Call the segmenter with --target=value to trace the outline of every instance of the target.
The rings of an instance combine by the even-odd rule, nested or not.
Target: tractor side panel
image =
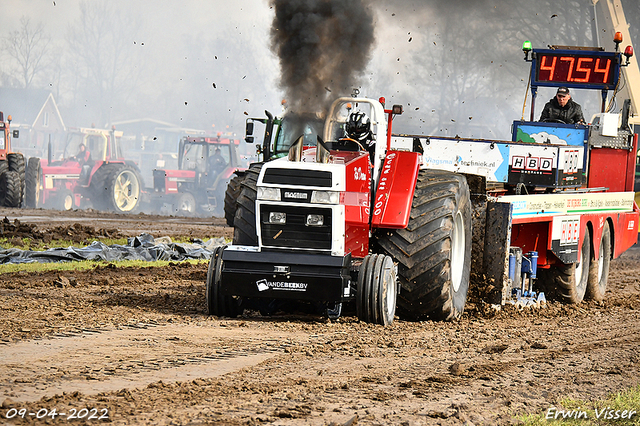
[[[379,228],[401,229],[407,226],[409,219],[420,162],[420,157],[418,153],[405,151],[388,151],[382,168],[373,206],[372,227]]]
[[[351,253],[353,257],[362,258],[368,254],[369,238],[369,212],[371,184],[371,180],[368,155],[363,155],[352,161],[347,162],[345,172],[345,191],[340,203],[345,206],[345,253]]]

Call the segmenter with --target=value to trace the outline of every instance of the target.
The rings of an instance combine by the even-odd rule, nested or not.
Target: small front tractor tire
[[[173,213],[180,216],[191,216],[195,215],[197,206],[196,201],[194,195],[188,192],[186,192],[179,195],[176,202],[173,206]]]
[[[67,188],[63,188],[58,191],[55,195],[55,209],[62,211],[69,211],[73,209],[75,204],[74,199],[73,193]]]
[[[357,287],[356,308],[358,318],[362,321],[370,323],[385,325],[389,325],[393,322],[395,314],[398,288],[396,268],[391,257],[387,255],[379,254],[369,254],[364,259],[358,275]]]
[[[242,313],[237,299],[232,296],[222,295],[220,291],[222,266],[222,254],[226,246],[219,246],[214,249],[209,265],[206,280],[206,291],[207,311],[209,315],[214,315],[220,317],[236,317]]]

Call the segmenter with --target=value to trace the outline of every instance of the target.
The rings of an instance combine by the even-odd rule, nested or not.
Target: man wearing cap
[[[570,94],[568,87],[560,87],[557,91],[556,96],[546,103],[541,115],[540,121],[559,121],[568,124],[572,124],[576,123],[585,124],[581,106],[572,100]]]

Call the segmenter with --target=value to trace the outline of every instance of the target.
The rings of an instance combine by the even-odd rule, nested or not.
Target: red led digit
[[[578,59],[576,69],[577,72],[582,72],[586,73],[584,78],[579,78],[575,77],[572,81],[581,82],[588,82],[590,77],[591,72],[591,68],[588,67],[583,69],[582,64],[586,62],[589,63],[593,61],[593,58],[587,58],[583,57]]]
[[[600,68],[600,59],[599,57],[596,61],[594,71],[595,73],[599,73],[603,74],[603,83],[608,83],[608,79],[610,67],[611,60],[609,59],[605,59],[606,61],[606,67],[603,69]]]
[[[568,74],[565,81],[572,81],[572,75],[574,67],[574,63],[575,59],[574,57],[560,57],[561,62],[562,61],[566,61],[570,62],[568,73]]]
[[[540,71],[549,71],[550,73],[548,80],[549,81],[553,81],[557,57],[553,56],[552,57],[552,62],[550,66],[544,64],[549,61],[545,60],[549,57],[547,56],[542,56],[541,58],[540,67]],[[540,75],[540,80],[544,80],[543,79]]]

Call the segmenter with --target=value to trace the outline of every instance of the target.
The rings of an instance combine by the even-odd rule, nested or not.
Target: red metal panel
[[[362,258],[368,254],[369,240],[369,213],[371,182],[370,165],[368,152],[362,153],[349,153],[343,158],[347,161],[345,168],[345,191],[341,197],[340,203],[345,206],[345,253],[351,253],[353,257]]]
[[[551,242],[551,221],[544,222],[527,223],[519,224],[514,224],[512,228],[511,241],[511,246],[521,248],[523,253],[534,251],[538,251],[538,265],[542,266],[548,264],[548,252]]]
[[[588,183],[589,188],[607,187],[609,192],[618,192],[633,191],[633,185],[635,169],[635,154],[636,150],[630,151],[621,149],[605,148],[594,148],[590,152]],[[637,135],[634,135],[634,146],[637,146]]]
[[[420,164],[419,153],[403,151],[388,151],[382,168],[373,206],[372,227],[376,228],[405,228],[408,224],[414,191]]]
[[[636,243],[638,238],[638,233],[639,211],[636,205],[633,212],[623,213],[618,214],[618,218],[617,225],[615,222],[613,231],[615,237],[613,254],[613,258],[617,258],[625,251]]]
[[[194,170],[165,170],[165,176],[169,178],[195,179],[196,174]]]

